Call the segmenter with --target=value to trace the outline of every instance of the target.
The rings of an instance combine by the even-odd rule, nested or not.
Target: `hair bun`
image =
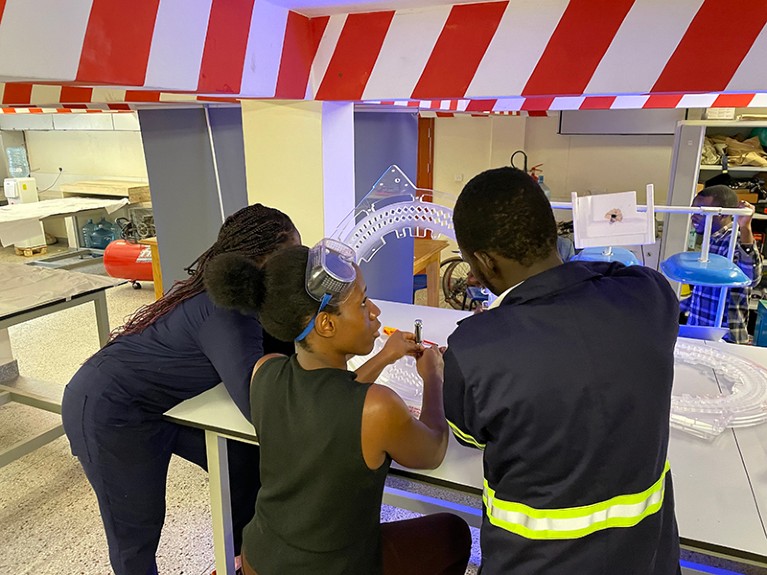
[[[264,279],[264,272],[251,260],[241,254],[233,253],[225,253],[212,258],[206,267],[203,280],[207,291],[211,299],[216,305],[250,315],[255,314],[262,306],[265,294]]]

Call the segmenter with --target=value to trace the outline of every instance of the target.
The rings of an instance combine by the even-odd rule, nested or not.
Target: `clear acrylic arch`
[[[434,237],[442,236],[455,239],[452,217],[456,196],[449,194],[417,188],[398,167],[393,165],[388,168],[366,196],[338,227],[332,236],[352,246],[360,260],[369,261],[386,243],[386,236],[392,233],[398,238],[409,236],[424,238],[430,231]],[[696,343],[678,341],[675,351],[675,362],[714,370],[728,389],[716,396],[683,394],[672,396],[670,423],[674,427],[702,438],[713,439],[727,428],[754,425],[767,421],[767,371],[737,356]],[[414,413],[419,413],[422,399],[422,384],[413,359],[406,357],[385,368],[377,381],[394,389]],[[654,210],[651,199],[649,207],[636,207],[637,212],[648,212],[644,234],[649,234],[651,221],[654,235],[654,211],[665,212],[694,213],[707,209],[659,206]],[[350,370],[359,367],[368,358],[355,356],[349,360]],[[552,202],[552,209],[572,209],[573,204]],[[385,339],[379,337],[371,354],[375,354],[383,348]],[[720,210],[714,213],[746,214],[747,209]],[[601,253],[617,250],[599,246]],[[708,232],[704,242],[710,234],[710,218],[707,213]],[[648,185],[648,194],[652,199],[652,186]]]
[[[373,185],[370,191],[355,208],[339,225],[331,236],[342,241],[353,248],[359,260],[369,262],[387,242],[386,238],[394,232],[396,238],[410,237],[425,239],[430,231],[433,239],[444,237],[455,240],[452,217],[456,196],[452,194],[417,188],[398,166],[392,164]]]
[[[677,368],[683,364],[689,365],[701,372],[701,377],[705,377],[704,370],[713,370],[724,392],[717,394],[672,394],[670,420],[671,427],[703,439],[713,440],[728,428],[745,427],[761,424],[767,420],[767,373],[762,367],[740,357],[696,342],[678,341],[675,350],[675,363]],[[423,397],[423,384],[417,372],[415,359],[404,357],[385,368],[377,379],[377,383],[385,385],[398,393],[413,414],[419,415]],[[370,357],[382,350],[386,340],[382,337],[377,340],[370,356],[363,357],[355,356],[349,360],[349,369],[357,369]]]

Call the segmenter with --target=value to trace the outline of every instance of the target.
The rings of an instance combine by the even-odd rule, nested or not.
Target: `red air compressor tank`
[[[127,279],[134,282],[134,287],[139,287],[135,282],[139,280],[149,281],[153,280],[151,253],[151,247],[122,240],[115,240],[108,244],[103,255],[103,263],[107,274],[113,277]]]

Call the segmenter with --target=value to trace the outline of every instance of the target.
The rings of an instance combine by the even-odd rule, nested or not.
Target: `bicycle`
[[[467,299],[468,299],[467,288],[482,287],[471,272],[469,264],[458,255],[443,260],[440,266],[441,286],[445,302],[453,308],[462,310],[466,309]],[[562,221],[557,224],[557,235],[563,237],[571,239],[574,233],[572,221]],[[471,309],[471,301],[468,308]]]
[[[464,309],[466,304],[466,291],[468,287],[480,286],[478,282],[471,273],[469,264],[459,256],[453,256],[443,261],[440,266],[441,280],[441,286],[446,303],[455,309]]]

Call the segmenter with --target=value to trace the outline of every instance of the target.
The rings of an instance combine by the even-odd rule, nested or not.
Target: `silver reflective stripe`
[[[662,507],[665,491],[665,478],[670,468],[668,460],[659,479],[647,489],[639,493],[616,496],[608,500],[585,506],[555,509],[536,509],[523,504],[506,501],[496,497],[494,490],[484,480],[483,498],[488,519],[493,525],[529,539],[573,539],[583,537],[597,531],[610,528],[629,527],[636,525],[646,517],[655,513]]]

